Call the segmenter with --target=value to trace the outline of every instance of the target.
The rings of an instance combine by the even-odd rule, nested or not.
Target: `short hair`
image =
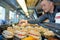
[[[53,2],[53,0],[46,0],[49,1]],[[42,1],[44,0],[40,0]]]
[[[51,1],[54,5],[54,1],[52,0],[45,0],[47,1],[50,3]],[[44,1],[44,0],[41,0],[41,2]]]
[[[52,2],[54,1],[52,0],[47,0]]]
[[[52,3],[53,6],[54,4],[53,0],[46,0],[48,3]],[[41,1],[42,4],[42,1],[46,1],[44,0]]]

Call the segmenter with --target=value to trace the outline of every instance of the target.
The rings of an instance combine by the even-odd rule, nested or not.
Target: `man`
[[[42,22],[46,19],[49,19],[50,24],[51,23],[55,23],[55,16],[58,11],[56,9],[56,7],[55,7],[53,2],[49,0],[43,0],[42,2],[41,0],[41,5],[40,3],[41,7],[45,13],[45,14],[41,16],[37,19],[33,20],[21,20],[20,23],[23,23],[21,22],[28,24],[26,23],[37,24]]]

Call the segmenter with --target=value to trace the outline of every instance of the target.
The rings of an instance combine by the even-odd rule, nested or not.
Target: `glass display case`
[[[1,6],[0,7],[0,25],[5,24],[5,8]]]
[[[9,11],[9,24],[13,23],[17,23],[18,21],[18,19],[16,13],[17,12]]]
[[[27,17],[22,9],[19,9],[19,10],[15,12],[11,11],[9,11],[9,22],[12,23],[18,23],[19,20],[26,19],[24,20],[33,19],[37,19],[37,14],[36,9],[32,8],[28,8],[29,17]]]
[[[4,9],[1,5],[0,7],[0,19],[5,20],[5,7]]]
[[[36,19],[37,17],[37,16],[36,12],[37,14],[36,9],[32,8],[28,8],[29,18],[27,17],[22,9],[18,10],[20,11],[20,20],[23,19]]]

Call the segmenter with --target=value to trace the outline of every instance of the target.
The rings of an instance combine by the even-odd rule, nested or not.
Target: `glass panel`
[[[5,7],[4,9],[1,5],[0,7],[0,25],[5,24]]]
[[[33,8],[28,8],[29,18],[30,19],[36,19],[37,17],[36,10]],[[23,10],[21,8],[20,10],[21,14],[24,14],[26,16]],[[19,17],[21,18],[25,19],[24,18],[26,19],[28,17],[25,17],[23,18],[23,16]]]
[[[5,20],[5,8],[4,8],[0,6],[0,18],[1,20]]]
[[[15,13],[11,11],[9,11],[9,18],[10,20],[14,18],[14,15]]]
[[[10,22],[9,20],[10,23],[14,23],[16,17],[15,16],[16,13],[11,11],[9,11],[9,18]]]

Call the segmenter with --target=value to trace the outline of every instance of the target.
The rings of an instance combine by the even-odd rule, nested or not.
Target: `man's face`
[[[42,8],[44,12],[49,12],[51,7],[50,8],[50,3],[47,1],[42,1],[41,4],[41,8]]]

